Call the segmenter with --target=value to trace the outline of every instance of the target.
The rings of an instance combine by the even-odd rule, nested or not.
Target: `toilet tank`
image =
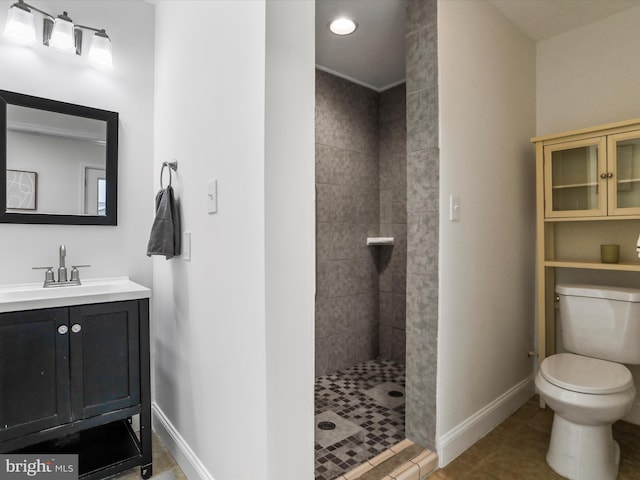
[[[557,284],[555,289],[560,299],[559,309],[564,348],[573,353],[620,363],[633,364],[640,364],[640,290],[627,288],[572,284],[568,285]]]

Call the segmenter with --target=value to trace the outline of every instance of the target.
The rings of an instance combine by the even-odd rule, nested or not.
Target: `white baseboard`
[[[437,449],[440,467],[444,467],[480,439],[485,436],[526,402],[535,392],[533,374],[520,382],[490,403],[446,433],[438,438]]]
[[[205,467],[156,403],[152,403],[152,421],[154,429],[189,480],[214,480],[214,478]]]

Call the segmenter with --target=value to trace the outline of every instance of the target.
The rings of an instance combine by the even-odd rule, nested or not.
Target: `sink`
[[[81,285],[48,288],[44,288],[42,283],[0,285],[0,313],[85,304],[131,300],[151,297],[149,289],[132,281],[127,277],[116,277],[112,278],[83,280]]]

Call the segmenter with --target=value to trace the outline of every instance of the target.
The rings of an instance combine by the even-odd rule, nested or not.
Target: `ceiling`
[[[339,75],[378,91],[384,90],[405,80],[404,49],[404,34],[407,0],[316,0],[316,63],[319,68]],[[640,0],[488,0],[528,36],[537,41],[544,40],[604,18],[640,4]],[[358,22],[358,29],[352,35],[341,37],[331,34],[327,27],[329,22],[339,16],[346,16]]]
[[[340,75],[376,90],[383,90],[403,81],[405,77],[404,45],[405,41],[405,24],[407,0],[316,0],[316,64],[320,68]],[[359,26],[353,34],[346,36],[338,36],[331,33],[328,28],[329,21],[341,16],[352,18]]]
[[[537,41],[544,40],[599,20],[632,7],[640,5],[640,0],[505,0],[488,0],[527,35]]]

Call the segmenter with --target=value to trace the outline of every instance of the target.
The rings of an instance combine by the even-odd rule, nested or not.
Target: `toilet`
[[[624,364],[640,364],[640,290],[624,288],[584,285],[559,285],[555,287],[560,299],[559,309],[564,348],[568,353],[559,353],[545,358],[541,364],[535,380],[536,388],[541,398],[554,412],[552,431],[546,459],[550,467],[559,474],[573,480],[616,480],[621,452],[612,435],[612,424],[626,415],[631,409],[636,393],[631,372]]]

